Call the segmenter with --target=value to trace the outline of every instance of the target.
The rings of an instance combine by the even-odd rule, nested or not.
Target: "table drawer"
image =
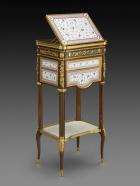
[[[99,67],[102,59],[101,57],[95,57],[97,58],[92,58],[77,60],[67,61],[67,68],[68,72],[70,70],[76,70],[80,69],[87,68]]]
[[[68,86],[73,86],[75,85],[81,88],[85,88],[89,86],[94,82],[100,81],[101,79],[101,69],[100,67],[96,67],[96,68],[84,70],[71,71],[67,72],[67,86],[70,87]]]
[[[55,85],[58,85],[58,75],[57,71],[52,71],[47,69],[43,69],[42,67],[40,75],[41,81],[41,82],[48,83]]]
[[[40,80],[41,82],[50,84],[55,85],[57,86],[58,84],[58,61],[52,59],[41,57],[40,58]]]
[[[102,57],[96,57],[92,58],[88,58],[79,60],[70,61],[67,61],[67,71],[66,76],[67,80],[66,81],[67,87],[71,86],[75,86],[75,85],[82,88],[85,88],[89,86],[94,82],[97,82],[101,80],[101,71],[102,61]]]
[[[46,68],[52,70],[56,70],[57,72],[58,68],[58,61],[46,58],[42,58],[41,56],[40,61],[40,67],[42,68]]]

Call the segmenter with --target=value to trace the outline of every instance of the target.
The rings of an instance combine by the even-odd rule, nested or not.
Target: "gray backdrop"
[[[0,33],[0,184],[3,186],[14,185],[31,185],[35,186],[52,185],[104,185],[110,186],[119,185],[138,185],[139,181],[140,165],[139,156],[140,158],[139,133],[140,127],[139,118],[140,112],[139,103],[140,87],[139,82],[140,76],[139,53],[139,34],[140,32],[138,16],[138,7],[129,3],[128,6],[115,4],[103,4],[81,1],[80,8],[78,3],[73,6],[71,2],[63,4],[56,2],[44,5],[43,8],[27,6],[12,7],[10,4],[1,8],[0,17],[1,26]],[[35,130],[37,126],[37,96],[35,66],[36,60],[35,39],[48,38],[51,36],[49,27],[47,25],[44,17],[46,13],[63,13],[65,12],[89,12],[101,33],[108,41],[106,60],[107,66],[107,78],[105,88],[105,126],[107,130],[107,135],[105,147],[105,163],[102,167],[99,162],[100,158],[99,149],[100,139],[98,135],[91,135],[82,137],[80,145],[80,154],[75,153],[75,140],[66,143],[65,148],[65,157],[64,178],[58,177],[59,167],[58,145],[57,142],[46,137],[42,138],[41,168],[37,168],[35,165],[36,147],[35,142]],[[93,86],[82,92],[82,118],[92,122],[97,122],[98,118],[98,86]],[[58,94],[56,89],[46,85],[44,88],[44,124],[58,122]],[[74,119],[75,115],[75,88],[70,88],[66,94],[66,116],[67,120]]]

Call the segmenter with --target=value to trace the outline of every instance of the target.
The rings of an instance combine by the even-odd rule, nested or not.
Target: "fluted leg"
[[[64,168],[64,150],[65,134],[65,91],[67,90],[63,89],[59,89],[59,145],[60,161],[60,176],[63,176],[64,172],[63,170]]]
[[[103,163],[104,154],[104,150],[105,136],[105,130],[103,126],[103,113],[104,99],[104,82],[101,82],[99,85],[99,127],[101,130],[100,134],[101,138],[100,151],[101,156],[101,160]]]
[[[103,162],[104,156],[104,150],[105,136],[105,131],[103,129],[100,133],[101,139],[100,150],[101,158],[101,162]]]
[[[37,131],[36,136],[37,150],[37,163],[38,163],[40,159],[41,145],[41,136],[40,131]]]
[[[41,135],[40,130],[42,129],[43,123],[42,125],[43,119],[43,115],[42,110],[43,112],[42,105],[42,84],[38,82],[37,86],[38,84],[38,129],[36,133],[36,137],[37,151],[37,163],[38,163],[40,159],[41,147]]]

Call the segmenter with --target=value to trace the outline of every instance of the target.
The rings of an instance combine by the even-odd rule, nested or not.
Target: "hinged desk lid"
[[[77,13],[75,14],[60,14],[50,15],[46,15],[47,20],[52,29],[52,30],[62,45],[83,44],[82,43],[98,42],[103,41],[105,40],[103,38],[97,29],[93,22],[87,13]]]

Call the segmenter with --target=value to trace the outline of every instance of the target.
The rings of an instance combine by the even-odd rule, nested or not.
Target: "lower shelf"
[[[87,122],[81,121],[69,121],[71,122],[66,122],[65,125],[65,141],[68,141],[69,140],[77,137],[80,136],[92,133],[99,133],[100,131],[100,129],[96,126]],[[54,125],[50,126],[49,126],[42,129],[41,133],[44,134],[45,134],[53,138],[58,140],[59,138],[59,124]]]

